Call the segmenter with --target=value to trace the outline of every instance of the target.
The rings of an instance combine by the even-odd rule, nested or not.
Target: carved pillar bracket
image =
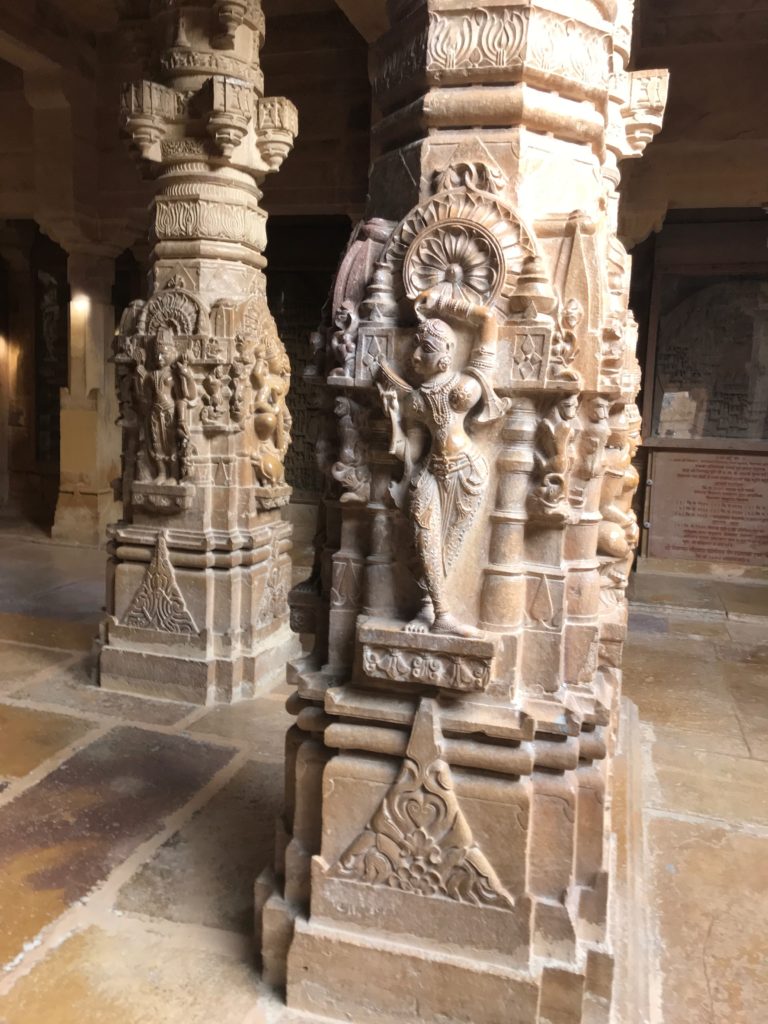
[[[264,260],[266,215],[260,206],[260,184],[287,157],[298,129],[296,108],[286,99],[264,98],[258,54],[264,38],[264,19],[258,0],[154,0],[143,22],[147,78],[124,86],[120,121],[144,175],[157,181],[152,210],[152,288],[148,299],[134,301],[124,313],[113,347],[122,438],[122,470],[114,488],[125,515],[110,530],[112,564],[100,672],[102,686],[204,703],[248,697],[277,678],[289,648],[287,596],[290,577],[290,531],[279,516],[290,495],[282,467],[292,428],[285,400],[290,380],[289,362],[266,303]]]
[[[312,380],[326,414],[317,453],[326,482],[313,575],[290,596],[297,626],[315,634],[315,651],[291,667],[297,728],[288,750],[286,811],[275,873],[265,875],[258,886],[263,960],[269,983],[285,988],[291,1011],[371,1024],[401,1021],[538,1024],[631,1018],[613,978],[626,928],[609,922],[609,898],[617,908],[608,807],[626,613],[624,592],[638,534],[631,504],[637,478],[630,461],[638,442],[636,324],[627,307],[629,260],[615,233],[620,159],[638,155],[661,125],[666,85],[664,72],[626,72],[632,12],[630,0],[572,0],[567,4],[389,0],[391,29],[374,45],[371,64],[377,109],[368,217],[353,232],[321,325],[313,337]]]

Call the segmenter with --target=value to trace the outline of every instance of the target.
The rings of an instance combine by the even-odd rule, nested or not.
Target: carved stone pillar
[[[117,409],[109,364],[115,323],[112,295],[115,263],[111,255],[75,252],[69,255],[68,272],[70,291],[69,320],[69,362],[68,387],[61,394],[60,484],[52,535],[57,540],[90,544],[101,544],[107,526],[115,517],[117,509],[111,483],[119,469],[120,436],[117,424]]]
[[[290,583],[290,528],[280,517],[290,492],[284,478],[283,459],[290,440],[290,419],[285,401],[290,377],[288,362],[265,299],[265,214],[259,205],[263,177],[278,170],[297,132],[297,112],[289,100],[264,97],[258,55],[265,33],[260,0],[157,0],[131,28],[144,30],[150,78],[123,87],[122,122],[145,174],[158,180],[153,206],[151,296],[131,304],[120,323],[114,355],[123,439],[122,474],[116,486],[125,517],[110,530],[109,602],[100,667],[101,686],[202,703],[245,698],[273,683],[294,643],[288,632],[286,599]]]
[[[534,1024],[636,1020],[613,976],[627,928],[615,899],[610,813],[611,769],[619,713],[621,645],[627,627],[624,591],[637,533],[631,506],[639,372],[632,315],[627,310],[628,257],[616,237],[618,160],[637,155],[660,127],[666,72],[627,72],[631,0],[461,4],[453,0],[391,0],[392,28],[375,48],[372,61],[377,109],[369,219],[355,232],[331,297],[329,318],[316,337],[314,379],[332,418],[322,459],[330,467],[325,515],[339,526],[326,532],[315,575],[291,597],[297,628],[316,632],[316,652],[293,665],[297,726],[289,743],[287,807],[274,871],[258,884],[265,973],[295,1011],[371,1024],[405,1021]]]

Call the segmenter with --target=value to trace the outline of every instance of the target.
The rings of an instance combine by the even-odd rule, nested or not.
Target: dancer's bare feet
[[[434,618],[432,614],[423,609],[418,615],[405,626],[405,632],[413,634],[424,634],[430,631]]]
[[[431,628],[431,632],[440,635],[454,635],[467,638],[473,638],[482,636],[482,632],[473,627],[461,623],[453,616],[448,613],[438,613],[435,618]]]

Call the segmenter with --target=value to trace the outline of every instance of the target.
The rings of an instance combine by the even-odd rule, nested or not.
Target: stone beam
[[[122,96],[122,125],[143,173],[155,183],[151,236],[153,243],[150,297],[132,303],[122,318],[114,348],[122,439],[122,472],[116,486],[125,514],[109,531],[111,563],[100,677],[102,687],[205,704],[248,697],[278,681],[293,643],[287,629],[287,593],[291,577],[290,528],[280,517],[290,495],[282,467],[291,425],[285,400],[291,372],[266,301],[265,277],[266,215],[260,205],[263,178],[278,170],[291,149],[298,125],[296,109],[286,99],[265,97],[258,54],[264,39],[264,19],[259,0],[179,0],[154,5],[122,29],[134,34],[148,76],[126,83]]]
[[[386,0],[336,0],[337,5],[366,41],[372,43],[381,37],[389,28],[389,22]]]
[[[0,58],[26,71],[39,73],[52,71],[57,68],[88,69],[95,71],[97,64],[97,51],[87,34],[75,27],[62,12],[43,0],[33,3],[16,3],[11,0],[0,0]]]

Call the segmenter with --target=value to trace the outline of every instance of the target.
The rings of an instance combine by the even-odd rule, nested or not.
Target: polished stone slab
[[[283,765],[279,762],[270,764],[251,762],[238,772],[226,786],[177,833],[170,838],[122,889],[116,904],[119,909],[169,921],[190,923],[251,934],[253,926],[253,882],[270,861],[274,851],[274,826],[281,809],[283,789]]]
[[[231,750],[182,737],[159,734],[132,728],[117,728],[65,761],[36,785],[0,809],[0,904],[4,909],[0,929],[0,964],[13,960],[42,930],[108,876],[140,843],[154,834],[168,815],[186,803],[230,760]]]
[[[111,934],[101,927],[92,927],[68,939],[14,986],[9,994],[0,999],[0,1019],[5,1024],[193,1024],[244,1024],[260,993],[256,975],[249,963],[200,947],[194,935],[182,936],[174,949],[166,936],[143,932]]]
[[[712,825],[661,818],[650,822],[650,844],[653,854],[654,868],[650,898],[659,936],[660,1002],[664,1024],[765,1024],[768,999],[768,857],[766,853],[766,838]]]
[[[47,760],[66,748],[75,741],[86,735],[92,728],[92,724],[68,716],[4,704],[0,704],[0,775],[9,778],[20,778],[37,768]]]

